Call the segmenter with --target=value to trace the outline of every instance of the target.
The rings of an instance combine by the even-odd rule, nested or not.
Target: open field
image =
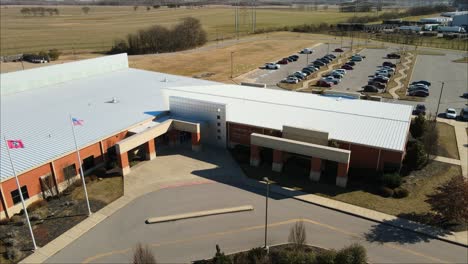
[[[437,155],[454,159],[460,159],[458,151],[457,142],[454,127],[448,124],[440,122],[437,123],[437,128],[439,135],[439,140],[437,148]]]
[[[233,77],[235,77],[255,69],[270,61],[275,61],[281,58],[296,52],[301,49],[312,46],[319,42],[320,35],[302,34],[287,32],[277,32],[268,34],[268,39],[260,35],[252,37],[250,41],[246,41],[235,44],[217,48],[216,45],[201,50],[169,54],[132,56],[129,58],[131,67],[192,77],[200,77],[204,79],[213,80],[223,82],[230,82],[231,69],[230,68],[231,52],[233,52]]]
[[[59,16],[25,16],[20,13],[22,7],[16,6],[7,6],[0,9],[1,19],[1,55],[28,52],[35,52],[55,48],[68,51],[75,50],[83,50],[100,51],[109,49],[116,38],[123,38],[129,33],[154,25],[170,26],[176,23],[182,18],[190,16],[200,19],[204,27],[207,31],[209,40],[232,38],[234,33],[234,10],[229,7],[211,7],[191,9],[184,8],[174,9],[163,8],[146,11],[145,7],[139,7],[135,12],[132,6],[92,6],[89,14],[83,14],[79,6],[56,6],[60,12]],[[261,30],[273,27],[280,27],[304,24],[327,23],[343,22],[355,13],[340,13],[335,10],[303,11],[288,8],[276,9],[257,9],[257,29]],[[251,30],[250,15],[249,9],[241,10],[240,21],[242,35],[248,34]],[[375,13],[359,13],[357,15],[372,15]]]

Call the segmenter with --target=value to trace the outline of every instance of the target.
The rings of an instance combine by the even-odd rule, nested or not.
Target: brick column
[[[273,155],[272,170],[276,172],[281,172],[283,167],[283,152],[279,150],[273,150]]]
[[[347,184],[348,176],[349,163],[338,163],[338,167],[336,180],[336,184],[337,186],[345,188]]]
[[[321,170],[322,160],[319,158],[312,157],[311,160],[311,167],[310,171],[309,178],[311,181],[319,181],[321,176]]]
[[[6,202],[2,187],[1,182],[0,184],[0,208],[3,208],[3,211],[0,211],[0,219],[7,218],[11,217],[10,216]]]
[[[154,138],[150,140],[146,143],[146,160],[153,160],[156,156],[156,151],[155,142]]]
[[[197,152],[201,150],[201,136],[199,132],[193,133],[195,132],[191,133],[192,150]]]
[[[256,167],[258,167],[260,163],[260,147],[255,145],[251,145],[250,149],[251,153],[250,158],[250,165]]]
[[[129,172],[130,174],[130,169],[129,165],[128,156],[127,152],[123,152],[125,153],[119,153],[117,159],[118,157],[119,167],[120,167],[122,176],[126,176]]]
[[[175,146],[180,144],[179,130],[171,130],[169,131],[168,132],[169,142],[169,146]]]

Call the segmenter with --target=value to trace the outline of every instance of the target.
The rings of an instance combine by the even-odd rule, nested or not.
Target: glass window
[[[12,199],[14,204],[20,203],[21,202],[21,198],[18,189],[15,190],[11,192]],[[22,194],[24,199],[25,200],[29,199],[29,195],[28,193],[27,186],[22,186],[21,189]]]

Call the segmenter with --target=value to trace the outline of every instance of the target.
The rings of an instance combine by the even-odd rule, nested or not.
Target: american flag
[[[7,140],[7,144],[9,149],[20,148],[24,148],[24,144],[23,144],[22,140]]]
[[[82,126],[84,121],[77,118],[72,118],[72,122],[74,126]]]

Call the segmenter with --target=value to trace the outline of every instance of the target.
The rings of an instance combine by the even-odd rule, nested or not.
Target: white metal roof
[[[63,82],[55,81],[45,86],[43,84],[49,74],[62,70],[72,74],[77,69],[67,64],[55,66],[53,71],[48,72],[46,67],[42,68],[39,75],[36,69],[14,73],[23,86],[22,76],[40,76],[42,85],[30,84],[35,89],[23,89],[14,93],[3,93],[1,97],[1,137],[5,136],[9,139],[22,139],[25,145],[25,149],[15,149],[11,151],[17,174],[26,171],[73,151],[74,147],[69,115],[84,120],[84,126],[76,127],[78,145],[83,147],[121,131],[148,121],[168,109],[168,96],[172,95],[227,104],[227,121],[242,123],[276,129],[281,129],[285,125],[307,128],[329,132],[330,138],[399,151],[403,150],[410,121],[412,106],[355,100],[340,100],[308,94],[233,85],[224,85],[214,82],[128,68],[118,55],[116,59],[121,67],[94,74],[89,74],[81,79],[71,78]],[[0,151],[0,179],[5,180],[13,175],[6,155],[6,146],[2,140]],[[15,80],[9,74],[0,74],[1,90],[14,91]],[[102,70],[101,62],[107,65],[113,56],[89,60],[86,67],[97,67]],[[109,103],[113,97],[117,97],[118,103]],[[2,81],[10,77],[8,87]]]
[[[283,125],[286,125],[329,132],[330,138],[342,141],[353,142],[357,144],[367,145],[390,150],[403,151],[411,119],[412,107],[407,105],[358,100],[325,97],[312,94],[299,93],[268,89],[231,85],[220,85],[216,86],[178,87],[164,89],[166,96],[176,96],[187,97],[195,99],[223,103],[227,105],[227,121],[252,125],[281,130]]]

